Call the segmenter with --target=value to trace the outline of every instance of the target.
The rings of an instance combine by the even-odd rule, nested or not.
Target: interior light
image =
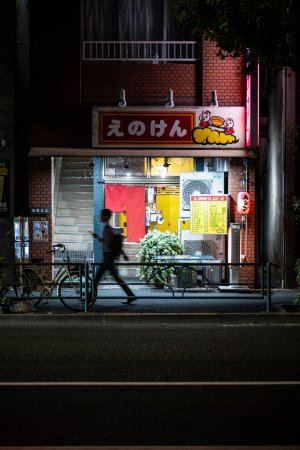
[[[157,175],[163,177],[165,177],[166,176],[168,171],[167,167],[163,166],[157,166]]]

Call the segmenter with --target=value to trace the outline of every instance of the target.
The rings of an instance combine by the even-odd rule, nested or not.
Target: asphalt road
[[[104,325],[95,327],[11,327],[0,329],[0,381],[1,429],[0,445],[30,446],[35,445],[120,445],[270,445],[300,445],[299,417],[300,383],[300,326],[160,326],[132,325],[114,326]]]

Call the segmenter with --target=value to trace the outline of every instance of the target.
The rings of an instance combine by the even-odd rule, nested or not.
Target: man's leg
[[[106,271],[106,267],[104,263],[103,263],[97,268],[96,273],[94,277],[94,284],[93,282],[94,294],[96,298],[97,296],[97,288],[98,284],[100,281],[105,271]]]
[[[108,269],[116,282],[117,282],[126,294],[128,298],[127,303],[131,303],[134,299],[135,301],[135,296],[133,292],[130,288],[118,274],[117,270],[114,264],[111,264]]]

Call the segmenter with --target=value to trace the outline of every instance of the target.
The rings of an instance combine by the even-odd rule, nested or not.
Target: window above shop
[[[173,16],[171,0],[84,0],[83,15],[83,59],[98,61],[134,61],[158,63],[172,61],[188,62],[199,60],[200,54],[198,44],[191,35],[182,34],[177,28]]]
[[[141,177],[154,178],[179,177],[181,172],[190,172],[194,170],[194,158],[185,158],[155,157],[151,158],[133,157],[105,157],[104,172],[104,176],[109,178],[117,176],[122,177]]]
[[[179,176],[181,172],[190,172],[194,170],[194,158],[169,158],[165,157],[163,158],[151,158],[151,176],[157,176],[166,177],[175,176]]]
[[[141,177],[147,175],[147,158],[137,157],[105,157],[104,171],[104,175],[107,177],[123,176],[126,177]]]

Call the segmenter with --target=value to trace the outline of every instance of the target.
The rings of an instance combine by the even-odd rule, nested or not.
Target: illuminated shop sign
[[[158,110],[153,108],[143,109],[137,107],[115,108],[93,108],[93,148],[118,148],[135,147],[139,148],[146,147],[197,148],[245,148],[245,107],[201,107],[162,109]]]
[[[227,234],[228,226],[228,195],[192,195],[190,203],[191,207],[191,214],[190,218],[191,226],[191,233],[210,234],[221,234],[219,235]]]

